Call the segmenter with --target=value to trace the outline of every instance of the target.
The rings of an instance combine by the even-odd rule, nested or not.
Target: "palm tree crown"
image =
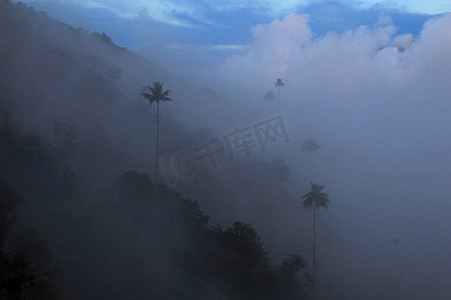
[[[283,88],[284,84],[281,78],[277,78],[276,82],[274,83],[275,85],[278,89],[279,97],[279,102],[280,100],[280,90],[282,86]]]
[[[267,91],[263,99],[264,99],[265,102],[273,102],[275,100],[275,96],[273,91]]]
[[[302,198],[305,198],[303,202],[303,205],[304,209],[308,209],[310,211],[312,207],[316,208],[317,209],[322,208],[322,207],[327,209],[328,206],[330,202],[328,198],[328,194],[327,193],[323,193],[322,191],[325,187],[325,186],[313,183],[311,183],[311,190],[310,192],[303,195]]]
[[[276,87],[280,87],[279,88],[284,86],[284,84],[281,78],[277,78],[276,82],[274,83]]]
[[[313,152],[318,150],[321,148],[317,140],[312,138],[305,140],[301,148],[301,151],[306,152]]]
[[[163,91],[163,83],[157,82],[153,82],[153,87],[149,86],[147,86],[151,92],[151,94],[143,93],[142,92],[142,96],[143,96],[149,100],[151,105],[154,102],[164,101],[168,101],[172,100],[172,99],[168,97],[170,90],[166,90],[165,92],[161,92]]]
[[[308,154],[309,161],[311,162],[311,159],[312,153],[320,149],[321,148],[317,140],[312,138],[305,140],[302,146],[301,147],[301,151],[303,152],[307,152]]]

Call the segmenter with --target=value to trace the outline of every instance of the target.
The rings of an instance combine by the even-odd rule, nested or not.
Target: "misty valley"
[[[170,44],[167,51],[159,44],[169,31],[157,18],[148,23],[136,16],[146,30],[128,36],[154,34],[156,39],[130,51],[110,36],[109,15],[98,6],[85,8],[102,16],[102,33],[67,24],[28,3],[0,0],[0,299],[344,299],[451,299],[451,200],[451,104],[451,14],[442,14],[427,19],[417,36],[398,31],[391,18],[378,11],[375,25],[334,32],[313,22],[317,6],[309,6],[311,16],[293,12],[252,27],[250,41],[243,47],[221,44],[212,48]],[[194,22],[192,26],[174,21],[179,36],[208,25]],[[82,14],[82,8],[60,3],[68,16]],[[129,30],[132,18],[124,15],[124,31]],[[151,49],[147,57],[135,49]]]

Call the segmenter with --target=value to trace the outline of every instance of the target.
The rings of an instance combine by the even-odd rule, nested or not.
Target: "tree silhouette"
[[[304,198],[303,203],[303,208],[310,211],[313,206],[313,269],[312,280],[313,296],[313,300],[315,297],[316,272],[317,265],[316,264],[316,209],[325,208],[326,210],[330,202],[328,198],[328,194],[321,191],[326,187],[318,184],[311,183],[311,191],[308,193],[303,195],[302,198]]]
[[[274,102],[275,100],[274,92],[272,91],[267,91],[263,99],[266,102]]]
[[[305,140],[301,148],[301,151],[304,152],[308,152],[309,160],[311,159],[311,154],[321,148],[317,140],[312,138]]]
[[[151,92],[151,94],[143,93],[142,94],[143,96],[149,100],[151,105],[154,102],[158,103],[157,104],[157,127],[156,148],[156,152],[155,173],[155,184],[158,184],[158,168],[159,134],[159,102],[162,101],[168,101],[172,100],[172,99],[168,97],[170,90],[167,90],[163,92],[163,83],[157,82],[153,82],[153,87],[149,86],[147,86]]]
[[[15,193],[7,183],[0,181],[0,299],[59,299],[58,282],[59,284],[60,273],[53,260],[53,256],[45,241],[38,236],[36,232],[23,226],[15,208],[17,204],[21,202],[19,195]]]
[[[301,282],[299,276],[296,274],[301,270],[305,271],[308,265],[306,261],[299,255],[291,255],[289,258],[283,259],[280,266],[277,271],[278,276],[280,281],[280,299],[307,299],[305,289],[307,286]],[[306,281],[306,272],[302,276]]]
[[[280,99],[280,90],[282,86],[283,88],[284,84],[281,78],[277,78],[276,82],[274,83],[277,88],[278,88],[279,96],[279,101]]]

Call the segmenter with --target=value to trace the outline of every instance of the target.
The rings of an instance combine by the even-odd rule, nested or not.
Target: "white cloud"
[[[255,40],[253,47],[250,51],[243,55],[236,54],[225,61],[219,68],[219,73],[224,75],[228,80],[233,78],[239,81],[245,79],[248,83],[250,78],[254,78],[256,82],[273,77],[286,71],[289,67],[289,63],[296,59],[295,57],[304,50],[301,49],[311,42],[312,34],[308,22],[308,17],[294,14],[289,14],[282,20],[276,20],[268,25],[258,25],[251,30]]]
[[[228,85],[246,82],[246,89],[256,92],[266,90],[276,77],[283,77],[287,83],[285,87],[286,93],[295,99],[297,94],[321,94],[331,102],[344,96],[350,98],[354,97],[362,99],[362,95],[399,89],[405,84],[420,86],[422,78],[427,77],[427,81],[449,82],[451,71],[451,35],[451,14],[427,22],[419,39],[414,42],[411,35],[397,35],[395,27],[388,16],[382,16],[378,23],[371,27],[362,26],[342,34],[329,33],[325,37],[314,39],[308,23],[308,16],[288,14],[284,19],[274,21],[268,25],[260,25],[253,28],[254,42],[251,49],[245,53],[233,55],[217,66],[211,72],[218,75],[211,77]],[[442,84],[446,90],[448,85]]]

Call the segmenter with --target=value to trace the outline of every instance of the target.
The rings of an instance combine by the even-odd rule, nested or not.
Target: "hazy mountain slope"
[[[209,130],[192,130],[194,124],[201,124],[202,120],[192,120],[188,127],[183,120],[191,118],[190,111],[213,105],[220,100],[211,98],[215,93],[185,84],[155,65],[113,44],[105,34],[90,34],[55,21],[21,4],[10,4],[2,0],[0,14],[0,153],[1,161],[0,179],[7,182],[25,199],[21,212],[26,224],[36,229],[48,242],[64,274],[62,290],[65,298],[146,298],[177,299],[206,298],[260,299],[283,293],[303,294],[302,287],[292,272],[278,269],[269,263],[259,237],[249,224],[238,223],[226,230],[208,227],[207,219],[197,204],[168,189],[163,193],[154,187],[143,197],[129,189],[127,199],[118,199],[117,190],[107,190],[124,170],[135,169],[148,172],[153,169],[154,129],[154,110],[140,99],[142,86],[158,79],[174,89],[174,105],[168,103],[168,113],[162,113],[162,156],[189,148],[194,148],[215,134]],[[230,193],[220,193],[228,188],[223,179],[230,170],[215,178],[205,167],[181,188],[193,195],[202,195],[202,201],[220,203],[240,199],[240,190]],[[226,217],[228,227],[234,219],[232,208]],[[237,182],[232,182],[229,189],[241,188],[240,177]],[[297,261],[299,268],[305,268],[304,261]],[[246,192],[245,198],[252,197],[254,193]],[[220,205],[210,205],[211,210]]]
[[[179,78],[173,77],[165,70],[125,49],[118,47],[104,34],[95,33],[91,34],[81,28],[77,29],[51,19],[44,13],[35,11],[22,4],[7,4],[3,1],[0,13],[0,96],[12,113],[12,118],[25,129],[50,139],[52,138],[51,127],[54,121],[62,121],[73,126],[80,143],[80,158],[76,169],[87,182],[96,185],[100,184],[107,185],[105,175],[133,168],[144,170],[150,170],[152,161],[148,159],[154,148],[155,111],[140,94],[144,86],[156,81],[164,82],[165,88],[171,89],[172,103],[165,103],[161,110],[162,125],[161,130],[162,143],[161,150],[162,155],[176,151],[182,148],[184,144],[171,135],[175,132],[180,138],[186,131],[178,122],[190,127],[205,126],[205,121],[201,118],[192,118],[193,113],[198,111],[201,106],[205,109],[217,105],[220,97],[211,91],[189,85]],[[96,172],[92,172],[92,167],[97,165]],[[218,106],[218,113],[222,112]]]

